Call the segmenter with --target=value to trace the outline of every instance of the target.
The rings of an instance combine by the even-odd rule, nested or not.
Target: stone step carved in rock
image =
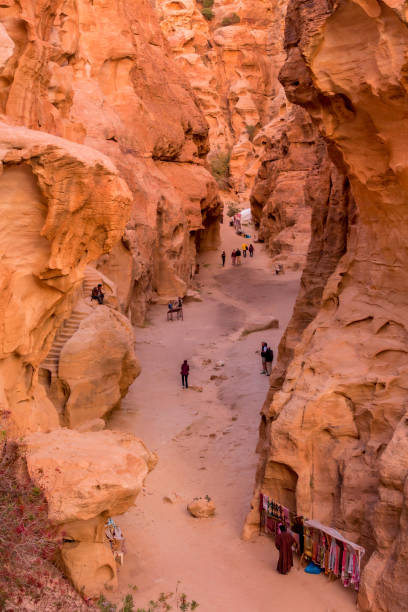
[[[69,318],[65,320],[56,335],[53,343],[47,356],[40,367],[49,371],[52,376],[58,376],[58,368],[61,351],[65,344],[73,335],[78,329],[82,321],[89,313],[75,310],[71,314]],[[82,297],[91,301],[91,293],[93,288],[99,283],[103,282],[101,277],[99,277],[94,269],[85,268],[85,276],[82,285]]]

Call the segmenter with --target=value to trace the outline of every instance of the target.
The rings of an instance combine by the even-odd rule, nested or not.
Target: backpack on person
[[[265,352],[265,360],[268,362],[272,362],[273,360],[273,350],[269,347],[268,347]]]

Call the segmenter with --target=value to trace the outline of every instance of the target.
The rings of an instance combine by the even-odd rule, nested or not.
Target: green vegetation
[[[204,16],[207,21],[211,21],[214,17],[214,13],[212,12],[211,8],[203,8],[201,11],[202,15]]]
[[[228,204],[227,215],[230,217],[232,217],[239,212],[239,208],[237,208],[233,202],[229,202]]]
[[[162,592],[156,600],[150,600],[147,607],[141,608],[135,608],[133,597],[130,593],[124,597],[121,608],[110,602],[101,594],[96,604],[100,612],[167,612],[174,609],[183,612],[188,612],[196,610],[200,605],[194,600],[189,601],[185,593],[178,593],[178,584],[175,593],[166,593]],[[137,587],[130,587],[134,590],[137,590]]]
[[[221,23],[221,27],[223,27],[236,24],[240,22],[240,17],[235,12],[231,15],[229,16],[224,18]]]
[[[256,132],[256,125],[246,125],[245,127],[248,134],[249,140],[252,142]]]
[[[213,4],[214,4],[214,0],[203,0],[202,5],[203,9],[202,7],[201,11],[204,17],[209,21],[213,19],[214,18],[214,14],[212,10]]]
[[[211,171],[213,176],[217,182],[219,187],[225,189],[229,187],[228,179],[230,170],[229,167],[231,154],[228,150],[228,152],[219,152],[211,158],[210,163]]]

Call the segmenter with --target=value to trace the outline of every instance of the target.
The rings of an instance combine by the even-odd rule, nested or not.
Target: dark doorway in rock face
[[[264,484],[263,489],[272,499],[286,507],[291,511],[297,513],[296,500],[296,489],[298,478],[298,474],[287,465],[279,462],[270,461],[266,466]]]

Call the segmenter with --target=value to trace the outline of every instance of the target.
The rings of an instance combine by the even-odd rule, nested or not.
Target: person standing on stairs
[[[102,291],[102,284],[98,284],[97,287],[92,288],[91,300],[97,300],[99,304],[103,304],[104,297],[104,293]]]
[[[181,366],[181,370],[180,372],[182,379],[182,388],[184,388],[188,389],[188,385],[189,367],[187,360],[184,360],[184,361]]]

